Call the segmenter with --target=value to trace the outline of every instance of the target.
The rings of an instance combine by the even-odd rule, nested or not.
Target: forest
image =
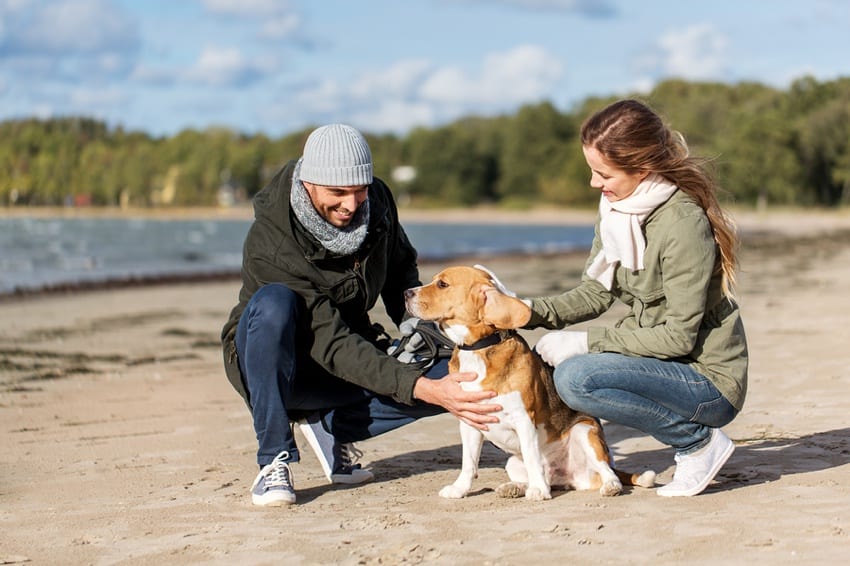
[[[493,117],[468,116],[441,127],[415,129],[403,136],[364,132],[372,150],[376,175],[388,182],[401,205],[426,208],[489,205],[519,210],[540,205],[590,207],[598,201],[598,191],[589,188],[589,173],[577,138],[580,125],[588,115],[618,98],[634,96],[653,106],[671,127],[683,133],[694,155],[706,157],[722,189],[721,200],[743,207],[795,206],[836,208],[850,204],[850,77],[825,82],[802,76],[784,90],[749,81],[734,84],[669,80],[659,84],[648,94],[586,99],[566,112],[547,102],[525,105],[512,114]],[[43,118],[0,121],[0,209],[15,206],[52,206],[165,207],[226,206],[250,200],[288,159],[297,158],[312,127],[274,139],[262,134],[249,135],[223,128],[189,129],[164,138],[116,127],[88,117]]]

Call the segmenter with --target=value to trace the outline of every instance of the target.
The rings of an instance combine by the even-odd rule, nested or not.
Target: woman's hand
[[[535,349],[545,362],[554,367],[558,365],[565,360],[576,355],[588,353],[587,335],[587,331],[571,331],[564,330],[546,333],[536,344]]]

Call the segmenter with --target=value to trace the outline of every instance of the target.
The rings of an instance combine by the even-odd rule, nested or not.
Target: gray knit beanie
[[[311,133],[305,144],[300,170],[300,180],[320,185],[338,187],[346,187],[372,184],[373,173],[371,153],[367,142],[360,132],[350,126],[342,124],[330,124],[318,128]]]

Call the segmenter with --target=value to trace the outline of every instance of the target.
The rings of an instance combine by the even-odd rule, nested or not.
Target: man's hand
[[[430,379],[424,376],[418,379],[414,387],[414,397],[425,402],[441,406],[447,410],[461,421],[482,431],[488,430],[487,423],[496,423],[500,420],[490,413],[502,410],[501,405],[491,404],[483,404],[479,402],[496,397],[495,391],[465,391],[460,384],[465,381],[474,381],[478,376],[472,372],[460,372],[449,374],[439,379]]]

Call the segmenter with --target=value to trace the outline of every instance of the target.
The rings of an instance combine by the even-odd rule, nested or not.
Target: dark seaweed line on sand
[[[240,280],[240,269],[231,269],[208,272],[141,275],[88,281],[55,283],[37,287],[17,288],[11,291],[0,292],[0,303],[25,298],[33,298],[45,296],[142,287],[229,281]],[[482,261],[488,258],[510,259],[512,258],[560,256],[577,253],[586,254],[588,250],[572,250],[565,252],[542,253],[538,252],[511,252],[495,254],[475,254],[433,257],[420,257],[418,263],[422,265],[451,262],[470,264]]]

